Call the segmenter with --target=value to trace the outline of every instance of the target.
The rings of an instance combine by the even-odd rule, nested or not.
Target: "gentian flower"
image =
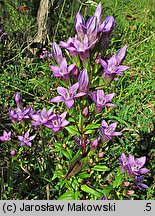
[[[97,21],[98,23],[97,18],[96,16],[92,16],[94,17],[90,17],[87,22],[86,25],[87,30],[86,35],[88,36],[88,40],[90,44],[94,42],[98,37],[97,35],[98,31],[98,25]]]
[[[126,66],[121,65],[121,64],[123,61],[125,57],[126,51],[126,46],[124,46],[124,47],[120,49],[117,53],[118,54],[114,54],[106,63],[103,59],[100,59],[100,62],[103,67],[103,73],[104,71],[103,76],[104,76],[106,81],[112,81],[114,77],[115,74],[117,74],[117,76],[121,76],[123,75],[122,71],[124,71],[128,69],[130,67]]]
[[[19,146],[23,146],[26,145],[30,147],[32,146],[31,140],[32,141],[35,137],[37,135],[29,136],[29,132],[28,131],[22,136],[18,136],[18,140],[20,140],[21,141],[19,145]]]
[[[57,96],[52,99],[51,98],[51,102],[56,103],[64,101],[66,106],[69,108],[71,108],[74,104],[74,98],[80,97],[85,95],[87,93],[81,92],[76,94],[74,93],[78,90],[79,86],[79,83],[77,83],[75,84],[68,89],[67,89],[63,87],[57,87],[57,91],[59,95],[60,94],[62,96]]]
[[[82,148],[83,146],[83,140],[81,136],[78,138],[74,138],[75,141],[79,148]],[[86,142],[86,147],[90,142],[90,140],[87,139]]]
[[[46,112],[46,108],[43,108],[41,112],[40,113],[32,114],[31,117],[34,121],[32,124],[33,126],[42,125],[46,126],[48,123],[55,115],[53,112],[53,107],[51,108],[47,111]]]
[[[7,133],[4,129],[3,134],[4,135],[0,136],[0,141],[4,142],[8,142],[11,141],[11,131],[10,131]]]
[[[76,65],[75,64],[71,64],[68,68],[67,65],[67,63],[66,58],[63,58],[61,62],[59,67],[57,66],[50,66],[50,69],[54,72],[53,76],[57,77],[61,77],[65,79],[68,79],[69,73],[73,70]]]
[[[97,21],[99,25],[102,23],[102,13],[103,13],[102,9],[102,5],[103,4],[99,3],[94,14],[94,16],[98,17],[97,18]]]
[[[144,176],[136,176],[133,182],[135,183],[135,184],[140,190],[149,188],[146,184],[142,183],[144,179]]]
[[[65,118],[67,114],[67,112],[63,112],[60,116],[55,115],[57,114],[53,115],[53,116],[51,120],[46,124],[46,128],[47,127],[52,129],[52,132],[56,132],[61,130],[61,128],[66,126],[70,123],[66,120],[65,119]]]
[[[64,57],[63,58],[62,52],[60,48],[55,41],[52,45],[53,55],[58,65],[60,66],[61,63]]]
[[[115,132],[115,130],[117,126],[117,122],[113,123],[112,124],[108,126],[107,122],[104,120],[103,119],[101,125],[102,125],[99,129],[101,133],[101,136],[103,143],[107,141],[107,140],[111,140],[113,136],[119,136],[123,134],[120,132]]]
[[[74,53],[79,55],[80,59],[85,63],[89,57],[89,53],[90,49],[92,49],[96,43],[98,39],[95,40],[91,43],[89,43],[88,37],[85,33],[84,38],[84,39],[80,41],[80,39],[79,41],[76,35],[74,39],[70,38],[65,42],[61,41],[60,44],[60,45],[68,50],[69,50],[70,53]]]
[[[114,20],[114,17],[112,16],[107,16],[103,23],[99,26],[99,31],[98,29],[99,32],[108,33],[106,32],[111,33],[114,28],[115,28],[116,24]]]
[[[44,51],[43,51],[41,56],[40,54],[40,59],[42,59],[46,58],[46,57],[50,59],[52,56],[50,52],[48,51]]]
[[[16,102],[17,107],[21,108],[22,106],[22,99],[19,93],[17,91],[14,96],[15,104]]]
[[[89,77],[86,69],[83,69],[80,73],[78,77],[79,89],[80,92],[83,92],[88,93],[89,89]]]
[[[130,176],[137,176],[143,174],[145,174],[150,171],[146,168],[142,168],[144,165],[146,161],[146,157],[145,156],[140,158],[136,160],[133,158],[135,157],[130,154],[129,155],[128,159],[127,159],[125,154],[123,153],[120,158],[119,161],[121,165],[121,170],[123,173],[125,169],[127,173]]]
[[[82,15],[78,12],[75,17],[74,22],[74,23],[78,37],[82,39],[84,38],[86,28],[84,19]]]
[[[95,103],[95,112],[98,113],[103,109],[103,107],[107,106],[109,107],[116,106],[113,104],[108,102],[114,97],[114,93],[113,93],[106,95],[105,95],[103,90],[98,90],[93,92],[92,93],[91,91],[90,96]]]
[[[24,108],[22,109],[18,107],[14,110],[12,109],[9,110],[9,114],[11,119],[13,123],[15,123],[19,121],[26,120],[24,119],[28,119],[30,118],[30,114],[32,110],[32,108]]]

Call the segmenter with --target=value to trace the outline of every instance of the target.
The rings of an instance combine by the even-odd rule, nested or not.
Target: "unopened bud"
[[[94,139],[96,140],[93,140],[92,144],[92,148],[95,149],[97,148],[98,144],[98,139]]]
[[[129,196],[133,195],[134,193],[134,191],[132,190],[127,190],[126,194]]]
[[[11,150],[10,154],[11,156],[15,156],[16,152],[16,150]]]
[[[88,107],[86,107],[84,108],[82,113],[83,117],[87,117],[88,113],[89,112]]]
[[[98,158],[103,158],[104,154],[105,153],[101,152],[98,154]]]
[[[130,184],[130,182],[123,182],[123,186],[126,187],[128,187]]]

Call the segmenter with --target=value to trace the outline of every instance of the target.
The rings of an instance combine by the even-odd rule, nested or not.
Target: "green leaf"
[[[109,171],[110,170],[107,166],[103,165],[97,165],[93,167],[92,170],[106,172],[104,171]]]
[[[79,119],[78,126],[81,130],[82,126],[83,120],[82,122],[83,118],[81,113],[79,115]]]
[[[103,190],[103,193],[105,197],[109,194],[110,191],[112,191],[113,187],[109,185],[107,186],[105,186]]]
[[[64,128],[71,134],[74,135],[79,135],[78,129],[74,126],[69,126],[67,127]]]
[[[116,178],[113,182],[113,187],[115,188],[119,187],[122,183],[123,182],[122,177],[122,173],[118,173],[117,177]]]
[[[87,178],[91,177],[89,176],[91,175],[85,172],[82,172],[78,174],[78,177],[82,179]]]
[[[94,131],[95,130],[88,130],[83,134],[92,134]]]
[[[63,150],[62,151],[63,155],[70,160],[71,159],[70,155],[67,151]]]
[[[66,192],[59,197],[58,200],[74,200],[75,199],[75,195],[74,191],[73,191],[70,190]]]
[[[85,131],[94,129],[98,129],[100,125],[101,124],[90,124],[85,127]]]
[[[85,184],[86,185],[82,185],[81,188],[81,190],[95,196],[100,197],[102,196],[102,193],[95,190],[91,188]]]

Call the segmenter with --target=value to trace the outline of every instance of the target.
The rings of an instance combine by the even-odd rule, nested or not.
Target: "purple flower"
[[[46,107],[45,109],[44,107],[40,113],[32,114],[31,117],[34,121],[32,124],[33,126],[42,125],[46,126],[49,122],[55,115],[53,112],[53,107],[51,108],[47,111],[46,112]]]
[[[44,51],[43,51],[41,56],[40,54],[40,59],[42,59],[46,58],[46,57],[50,59],[52,56],[50,52],[48,51]]]
[[[121,165],[121,170],[123,173],[125,169],[127,173],[130,176],[137,176],[143,174],[145,174],[150,171],[146,168],[142,168],[144,165],[146,161],[146,157],[145,156],[140,158],[136,160],[135,160],[133,155],[129,154],[128,159],[127,159],[125,154],[123,153],[120,158],[119,161]]]
[[[128,69],[130,67],[126,66],[121,65],[121,64],[123,61],[125,57],[126,51],[126,46],[124,46],[124,47],[120,49],[117,53],[118,54],[114,54],[106,63],[103,59],[100,59],[100,62],[103,67],[103,73],[104,71],[103,76],[104,76],[106,81],[110,80],[111,82],[113,79],[115,74],[117,74],[117,76],[121,76],[123,75],[122,71],[124,71]]]
[[[112,94],[105,95],[103,90],[98,90],[93,92],[92,93],[91,91],[90,96],[95,103],[95,112],[98,113],[104,108],[102,107],[109,106],[107,107],[116,106],[113,104],[108,102],[113,98],[115,93],[110,93]]]
[[[22,99],[19,93],[17,91],[14,96],[15,104],[16,102],[17,107],[21,108],[22,106]]]
[[[142,183],[144,179],[144,176],[136,176],[133,182],[135,183],[135,184],[140,190],[149,188],[146,184]]]
[[[111,31],[115,28],[116,24],[114,20],[114,17],[112,16],[107,16],[103,23],[101,24],[98,31],[101,32],[106,33],[108,33],[106,32],[111,33]]]
[[[99,26],[102,22],[102,16],[103,10],[102,12],[102,7],[101,3],[99,4],[98,5],[95,12],[94,16],[98,17],[97,18],[97,19]]]
[[[96,43],[98,39],[95,40],[91,43],[89,43],[88,37],[85,33],[84,38],[84,39],[80,41],[80,39],[79,41],[76,35],[74,39],[70,38],[65,42],[61,41],[60,44],[63,47],[70,51],[70,53],[74,53],[79,55],[80,59],[85,63],[89,57],[89,53],[90,49],[92,49]]]
[[[117,126],[117,122],[113,123],[112,124],[108,126],[107,122],[104,120],[102,120],[102,127],[99,128],[100,132],[101,132],[101,136],[103,143],[107,141],[107,140],[111,140],[113,136],[118,136],[123,134],[120,132],[115,132],[115,130]]]
[[[24,108],[22,109],[18,107],[14,110],[12,109],[9,110],[9,114],[11,119],[13,123],[15,123],[19,121],[21,121],[25,119],[29,119],[31,117],[29,116],[32,110],[32,108]]]
[[[74,22],[74,24],[78,35],[82,40],[84,38],[85,30],[86,28],[84,19],[82,15],[78,12],[75,17]]]
[[[83,69],[80,73],[78,77],[79,89],[80,92],[83,92],[88,93],[89,89],[89,77],[86,69]]]
[[[144,165],[146,161],[146,157],[145,156],[140,158],[136,160],[133,158],[135,157],[131,155],[131,154],[129,154],[128,161],[130,168],[129,173],[130,171],[131,175],[135,175],[144,174],[148,172],[149,172],[149,170],[145,168],[142,168]]]
[[[30,147],[32,146],[31,140],[32,141],[35,137],[37,135],[29,136],[29,132],[28,131],[22,136],[18,136],[18,140],[20,140],[21,141],[19,145],[19,146],[23,146],[26,145]]]
[[[74,93],[78,90],[79,86],[79,83],[78,82],[72,86],[68,89],[67,89],[63,87],[57,87],[57,91],[59,95],[60,94],[62,96],[57,96],[52,99],[51,98],[51,102],[56,103],[64,101],[66,106],[69,108],[71,108],[74,104],[74,98],[80,97],[85,95],[87,93],[81,92],[76,94]]]
[[[46,124],[46,128],[47,127],[52,129],[52,132],[56,132],[61,130],[61,128],[66,126],[70,123],[66,120],[65,119],[65,118],[67,114],[67,112],[63,112],[60,116],[55,115],[57,114],[53,115],[53,118]]]
[[[78,138],[74,138],[75,141],[79,148],[82,148],[83,146],[83,141],[84,141],[81,136]],[[90,142],[90,140],[87,139],[86,142],[86,147]]]
[[[4,129],[3,134],[4,135],[0,136],[0,141],[4,142],[8,142],[11,141],[11,131],[10,131],[7,133]]]
[[[95,149],[97,148],[98,144],[98,138],[92,141],[92,148]]]
[[[68,79],[69,73],[73,70],[76,65],[75,64],[71,64],[68,68],[67,65],[67,63],[66,58],[63,58],[61,62],[59,67],[57,66],[50,66],[50,69],[54,72],[53,76],[60,77],[65,78],[63,79]]]
[[[11,150],[10,153],[11,156],[15,156],[16,152],[16,150]]]
[[[107,200],[107,198],[103,195],[102,194],[101,200]]]
[[[52,45],[53,53],[53,55],[58,65],[60,66],[61,63],[64,57],[63,58],[62,52],[60,48],[55,41]]]
[[[87,31],[86,33],[88,37],[88,40],[90,44],[94,42],[98,37],[97,35],[98,31],[98,21],[96,16],[93,16],[89,18],[86,24]]]
[[[89,111],[88,107],[85,107],[82,112],[83,117],[85,117],[85,119],[88,115]]]

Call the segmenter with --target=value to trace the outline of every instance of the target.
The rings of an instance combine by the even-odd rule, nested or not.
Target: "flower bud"
[[[103,158],[104,154],[105,153],[101,152],[98,154],[98,158]]]
[[[133,195],[135,192],[134,190],[127,190],[126,194],[129,196]]]
[[[53,55],[58,65],[60,65],[63,59],[63,57],[62,52],[60,48],[55,41],[52,45],[53,53]]]
[[[16,150],[11,150],[10,153],[11,156],[15,156],[16,152]]]
[[[98,139],[94,139],[96,140],[93,140],[92,144],[92,148],[95,149],[97,148],[98,144]]]
[[[15,104],[16,102],[17,107],[21,108],[22,106],[22,101],[21,97],[17,91],[14,96]]]
[[[88,115],[88,111],[89,113],[88,107],[85,107],[82,112],[83,117],[87,117]]]
[[[80,92],[83,92],[88,93],[89,89],[89,77],[86,69],[83,69],[80,73],[78,77],[79,89]]]
[[[128,187],[130,184],[130,182],[123,182],[123,186],[126,187]]]

